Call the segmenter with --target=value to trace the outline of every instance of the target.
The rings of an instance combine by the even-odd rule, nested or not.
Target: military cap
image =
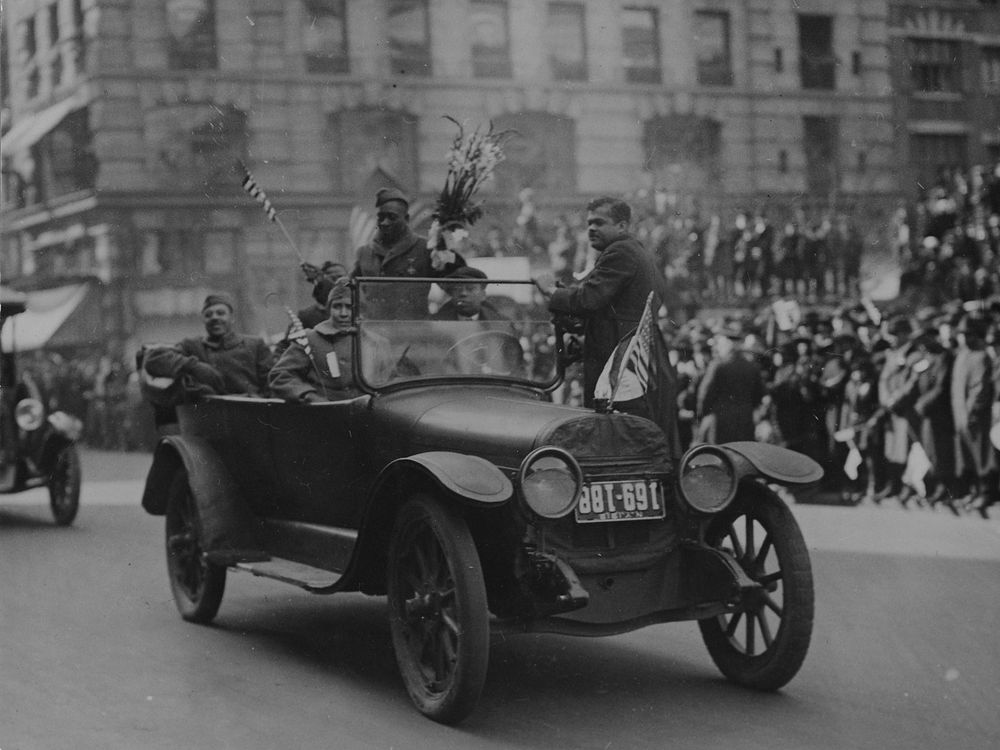
[[[404,203],[408,208],[409,204],[409,200],[403,192],[395,188],[381,188],[376,193],[376,208],[380,207],[385,203],[391,201],[398,201]]]
[[[202,308],[202,312],[212,306],[220,304],[227,306],[232,312],[235,308],[235,303],[233,298],[230,294],[223,292],[217,292],[206,295]]]

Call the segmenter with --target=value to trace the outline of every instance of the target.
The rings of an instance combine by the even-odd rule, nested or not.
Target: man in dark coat
[[[622,337],[637,326],[650,291],[656,291],[661,301],[665,301],[665,280],[656,267],[652,254],[630,235],[631,208],[624,201],[607,196],[594,199],[586,208],[589,243],[598,252],[595,266],[581,282],[572,288],[558,288],[547,290],[549,311],[584,318],[584,404],[589,407],[593,405],[595,386],[604,366]]]
[[[992,447],[989,438],[993,397],[992,364],[985,346],[986,321],[968,316],[960,322],[956,332],[958,346],[953,363],[950,396],[955,429],[956,473],[961,478],[967,478],[970,483],[970,507],[985,516],[987,507],[997,501],[997,482]]]
[[[701,441],[718,444],[734,441],[753,441],[755,437],[754,413],[761,403],[765,394],[763,374],[758,364],[745,356],[739,348],[743,333],[731,326],[723,329],[713,339],[717,356],[709,365],[699,388],[697,413],[702,421]]]
[[[435,320],[452,321],[503,321],[507,320],[486,297],[486,287],[487,275],[482,270],[468,266],[464,266],[450,273],[446,279],[438,283],[450,297],[431,318]]]
[[[426,239],[413,233],[409,225],[409,201],[400,190],[383,188],[376,192],[377,232],[374,241],[358,249],[356,262],[350,277],[394,277],[433,278],[444,277],[458,268],[466,265],[464,259],[454,251],[429,247]],[[396,319],[425,319],[428,313],[427,298],[430,288],[430,283],[423,285],[393,285],[369,294],[366,299],[365,312],[371,318],[374,306],[386,305],[389,317]]]

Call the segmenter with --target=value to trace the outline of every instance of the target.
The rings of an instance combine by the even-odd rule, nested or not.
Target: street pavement
[[[383,598],[351,594],[319,598],[287,585],[230,573],[221,612],[212,628],[182,623],[173,607],[163,563],[163,521],[143,513],[138,504],[150,455],[83,452],[84,493],[77,522],[69,529],[53,526],[43,489],[0,498],[0,748],[6,750],[128,750],[322,748],[469,750],[507,748],[559,750],[639,750],[729,748],[771,750],[940,750],[985,750],[1000,747],[1000,651],[995,630],[1000,618],[1000,520],[889,506],[793,505],[810,552],[816,588],[816,621],[810,650],[800,674],[777,695],[742,690],[727,683],[712,666],[694,623],[674,623],[600,640],[544,635],[493,637],[487,686],[476,713],[458,728],[436,726],[412,710],[395,668]]]

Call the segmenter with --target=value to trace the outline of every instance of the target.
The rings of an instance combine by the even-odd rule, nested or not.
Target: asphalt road
[[[282,584],[233,573],[215,627],[185,624],[175,613],[164,570],[161,519],[147,516],[136,506],[148,457],[84,456],[85,485],[81,515],[71,529],[53,526],[41,491],[0,497],[0,750],[53,750],[394,748],[472,749],[477,748],[629,749],[636,748],[900,748],[994,748],[1000,746],[1000,521],[890,508],[849,508],[797,505],[794,509],[812,554],[816,587],[816,626],[809,655],[799,675],[779,694],[757,694],[729,685],[713,667],[693,622],[658,626],[621,636],[594,640],[544,635],[493,639],[488,683],[476,713],[457,729],[435,725],[412,710],[394,665],[383,599],[352,595],[317,597]]]

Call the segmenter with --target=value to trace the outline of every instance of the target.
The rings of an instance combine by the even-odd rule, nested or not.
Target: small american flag
[[[301,320],[295,312],[289,308],[285,307],[286,312],[289,317],[291,322],[291,326],[287,334],[286,338],[299,344],[311,359],[312,354],[311,349],[304,325]]]
[[[259,187],[248,169],[244,166],[245,175],[242,186],[245,191],[261,205],[266,215],[270,221],[276,222],[277,218],[277,214],[275,209],[263,190]]]
[[[595,390],[595,398],[608,400],[609,406],[617,401],[626,401],[641,397],[647,392],[649,385],[653,338],[652,328],[653,324],[653,294],[651,291],[636,330],[625,346],[620,343],[609,359],[597,383]]]

